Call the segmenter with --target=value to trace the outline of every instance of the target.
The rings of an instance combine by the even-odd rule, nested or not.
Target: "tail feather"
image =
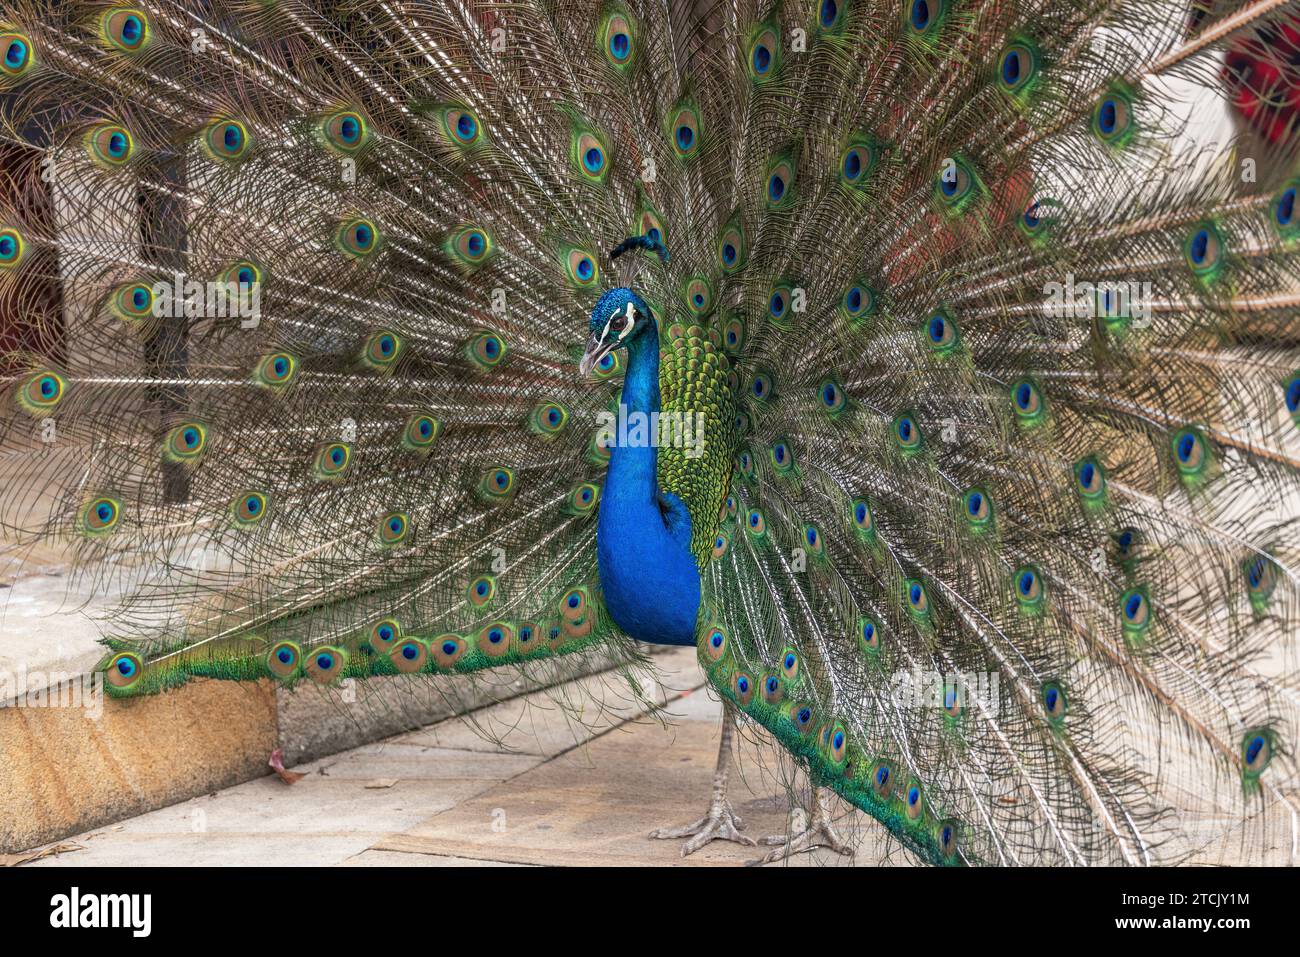
[[[665,409],[707,401],[712,448],[701,466],[665,450],[660,483],[688,504],[702,564],[701,660],[720,692],[917,854],[938,863],[1153,862],[1204,856],[1228,818],[1249,818],[1249,841],[1264,843],[1295,818],[1288,751],[1300,728],[1296,675],[1299,347],[1293,328],[1300,274],[1286,149],[1244,158],[1242,143],[1186,144],[1179,92],[1215,84],[1225,48],[1295,18],[1293,2],[1198,4],[1188,25],[1155,0],[779,3],[468,3],[155,0],[147,9],[12,2],[0,19],[27,56],[0,79],[5,148],[31,152],[6,196],[55,195],[55,220],[19,203],[0,209],[0,295],[22,303],[43,284],[62,283],[71,307],[7,356],[14,401],[0,423],[6,481],[0,520],[9,538],[66,540],[85,573],[126,593],[110,638],[115,692],[158,690],[194,674],[285,679],[469,670],[600,647],[630,653],[601,608],[593,520],[608,455],[591,426],[617,402],[622,360],[612,356],[592,384],[575,377],[585,318],[602,288],[630,281],[654,308],[665,345]],[[632,235],[666,251],[605,257]],[[1241,159],[1258,159],[1265,181],[1245,184]]]

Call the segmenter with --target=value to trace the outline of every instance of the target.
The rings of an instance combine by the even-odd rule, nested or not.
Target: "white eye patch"
[[[627,337],[632,331],[635,325],[635,310],[633,305],[630,301],[623,312],[616,312],[608,319],[602,335],[602,342],[612,329],[616,333],[619,341]]]

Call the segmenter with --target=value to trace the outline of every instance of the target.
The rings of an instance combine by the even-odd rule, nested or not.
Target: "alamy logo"
[[[662,447],[685,448],[685,457],[689,459],[699,458],[704,452],[706,420],[703,412],[692,413],[676,410],[648,413],[637,411],[629,412],[626,405],[620,404],[617,413],[606,410],[597,414],[598,428],[596,442],[606,448],[623,447]]]
[[[233,282],[188,280],[180,273],[174,275],[171,282],[157,282],[152,288],[152,312],[156,318],[199,318],[240,318],[244,328],[255,328],[260,320],[260,282]]]
[[[59,894],[52,897],[50,923],[53,928],[131,928],[135,937],[149,937],[151,930],[151,894],[81,894],[78,887],[73,886],[69,894]]]
[[[1136,319],[1141,327],[1149,326],[1152,316],[1152,286],[1150,282],[1123,281],[1103,282],[1077,281],[1073,273],[1066,273],[1065,282],[1048,282],[1043,287],[1048,315],[1057,318],[1071,318]]]

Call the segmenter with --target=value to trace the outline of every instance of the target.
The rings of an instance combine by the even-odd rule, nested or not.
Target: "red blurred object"
[[[1229,42],[1221,77],[1228,90],[1231,106],[1243,123],[1272,145],[1285,148],[1300,146],[1300,13],[1287,11],[1244,30]],[[1193,4],[1188,31],[1194,34],[1206,26],[1222,4]]]

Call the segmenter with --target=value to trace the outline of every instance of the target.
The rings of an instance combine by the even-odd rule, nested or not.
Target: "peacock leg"
[[[840,838],[835,829],[824,789],[813,786],[812,791],[812,813],[806,827],[797,834],[771,836],[761,839],[759,844],[778,845],[757,863],[765,864],[820,847],[824,847],[842,855],[853,855],[853,849]]]
[[[682,845],[681,853],[684,858],[717,838],[752,846],[756,845],[754,840],[739,833],[744,825],[732,808],[727,796],[728,779],[732,755],[732,744],[735,727],[735,719],[730,705],[725,704],[721,740],[713,781],[711,804],[705,816],[692,824],[684,826],[659,828],[649,834],[651,838],[662,839],[691,838]]]

